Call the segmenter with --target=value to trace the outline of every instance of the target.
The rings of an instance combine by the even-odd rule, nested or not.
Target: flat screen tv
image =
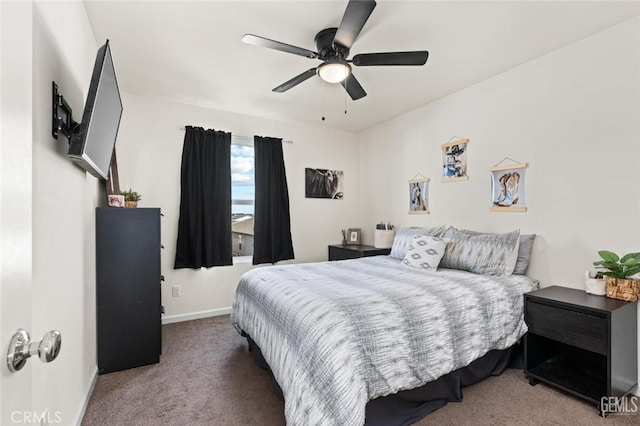
[[[116,140],[123,109],[108,40],[98,50],[83,114],[82,120],[71,135],[68,156],[74,161],[97,178],[107,179],[112,155]]]

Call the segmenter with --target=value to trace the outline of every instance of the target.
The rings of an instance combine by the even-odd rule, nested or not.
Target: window
[[[232,251],[234,257],[253,256],[253,239],[254,217],[255,191],[254,149],[252,140],[246,141],[242,138],[232,137],[231,154],[231,177],[232,189],[231,194],[232,222],[231,226],[232,232]]]

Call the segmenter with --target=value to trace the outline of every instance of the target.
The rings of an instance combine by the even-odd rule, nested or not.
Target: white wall
[[[623,253],[640,250],[640,198],[638,194],[640,150],[640,18],[635,18],[609,29],[360,133],[360,173],[361,217],[366,226],[365,241],[373,242],[373,225],[380,220],[388,220],[397,225],[429,226],[443,224],[485,231],[506,232],[518,227],[524,233],[537,233],[528,275],[541,280],[541,286],[559,285],[584,289],[582,275],[597,258],[597,250],[607,249]],[[529,163],[526,180],[527,213],[489,213],[490,189],[489,168],[506,157]],[[441,183],[441,145],[454,136],[470,139],[468,150],[469,181]],[[431,214],[426,216],[408,215],[408,180],[420,173],[431,178],[429,199]]]
[[[640,127],[637,120],[640,115],[640,53],[637,45],[640,23],[636,18],[464,90],[360,133],[360,174],[361,212],[369,231],[377,220],[389,220],[399,225],[435,225],[443,223],[489,231],[507,231],[517,227],[527,233],[538,233],[529,274],[548,284],[582,287],[582,274],[596,258],[598,248],[624,252],[638,249],[640,201],[636,191],[640,178]],[[528,213],[489,213],[490,187],[489,168],[506,157],[529,163],[526,188]],[[455,135],[470,139],[468,150],[469,182],[441,183],[441,145]],[[407,181],[419,172],[430,178],[430,216],[408,215]],[[370,230],[364,237],[372,241]]]
[[[67,158],[68,142],[62,135],[57,141],[51,136],[51,113],[52,81],[56,81],[62,94],[73,109],[73,118],[80,122],[98,45],[95,41],[82,2],[36,2],[33,19],[33,251],[32,311],[33,325],[30,331],[33,338],[38,340],[48,329],[58,329],[62,335],[62,348],[58,359],[46,366],[34,357],[25,368],[33,368],[33,408],[38,411],[48,408],[51,413],[59,412],[64,425],[76,423],[96,371],[95,272],[95,207],[98,201],[98,181]]]
[[[292,140],[293,144],[283,143],[290,201],[292,235],[296,262],[322,261],[327,259],[327,245],[341,242],[341,229],[360,226],[358,214],[358,144],[354,134],[328,129],[322,126],[275,120],[187,105],[160,99],[152,99],[130,94],[123,94],[124,110],[116,148],[121,189],[132,188],[143,195],[139,207],[160,207],[164,215],[162,222],[162,241],[165,248],[162,254],[162,272],[166,280],[162,288],[162,300],[166,313],[165,318],[188,314],[225,312],[232,305],[237,284],[242,273],[251,268],[250,264],[195,270],[173,269],[175,256],[180,193],[180,166],[185,124],[227,131],[244,136],[263,135]],[[345,200],[304,199],[304,167],[313,167],[343,170],[345,179]],[[171,296],[171,285],[181,285],[182,296],[176,299]],[[117,71],[117,44],[112,48]]]

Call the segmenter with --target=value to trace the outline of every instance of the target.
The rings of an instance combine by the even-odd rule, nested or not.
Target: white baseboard
[[[76,421],[73,423],[77,426],[81,426],[82,421],[86,412],[87,407],[97,382],[98,372],[97,366],[93,373],[89,388],[86,394],[81,408],[76,417]]]
[[[231,306],[226,308],[222,308],[204,311],[195,312],[191,313],[166,316],[162,317],[162,324],[167,324],[180,322],[193,320],[224,315],[227,315],[231,313]]]

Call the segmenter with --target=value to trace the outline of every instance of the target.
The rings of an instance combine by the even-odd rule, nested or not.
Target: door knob
[[[59,331],[53,330],[46,333],[40,341],[31,341],[30,337],[28,332],[22,329],[18,329],[12,338],[8,348],[7,359],[7,363],[8,367],[11,372],[16,372],[23,368],[29,358],[33,355],[37,354],[41,361],[47,363],[56,359],[59,353],[61,345],[61,335]]]

